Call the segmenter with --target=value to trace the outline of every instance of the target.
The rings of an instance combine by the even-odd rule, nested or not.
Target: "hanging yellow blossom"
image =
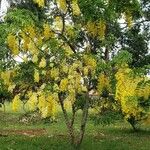
[[[70,100],[66,99],[64,101],[64,105],[65,109],[69,110],[70,109],[72,108],[72,104]]]
[[[81,90],[82,88],[82,92],[87,92],[87,87],[86,86],[82,86]]]
[[[109,91],[110,91],[110,86],[108,77],[103,73],[101,73],[98,78],[98,86],[97,87],[99,94],[102,94],[103,90],[106,89]]]
[[[27,51],[28,49],[28,45],[30,42],[30,38],[23,32],[20,33],[22,37],[22,47],[24,51]]]
[[[81,13],[78,3],[78,0],[72,0],[72,5],[73,15],[79,16]]]
[[[84,76],[88,76],[89,70],[89,68],[87,66],[83,68],[83,70]]]
[[[126,119],[131,118],[129,117],[133,116],[137,119],[141,118],[140,117],[140,115],[143,110],[139,105],[138,107],[138,99],[137,95],[136,90],[138,83],[142,80],[139,78],[132,77],[132,76],[128,74],[132,73],[132,70],[128,68],[121,68],[121,70],[120,68],[116,74],[117,83],[116,88],[116,92],[115,97],[116,95],[116,100],[120,102],[122,111],[124,114]]]
[[[20,99],[20,95],[19,94],[15,96],[12,102],[12,107],[13,111],[18,111],[20,108],[22,103]]]
[[[40,35],[42,34],[38,35],[37,35],[36,39],[35,42],[36,40],[36,45],[39,46],[41,46],[43,43],[43,37]]]
[[[29,26],[25,28],[24,29],[24,33],[26,33],[33,41],[35,39],[36,35],[36,33],[35,26]]]
[[[97,27],[95,22],[89,21],[88,20],[86,27],[87,30],[89,35],[94,36],[92,37],[96,37],[98,33],[97,31]]]
[[[52,68],[51,71],[51,78],[53,79],[57,79],[59,76],[59,69],[57,68]]]
[[[92,36],[92,37],[96,37],[96,36],[101,40],[103,40],[105,36],[106,28],[106,22],[103,20],[98,21],[100,22],[88,21],[86,27],[86,28],[88,32],[88,34]]]
[[[131,12],[127,11],[125,14],[125,20],[127,24],[127,25],[130,29],[133,25],[133,21]]]
[[[68,11],[67,10],[67,5],[66,0],[57,0],[57,2],[59,9],[63,11],[64,12]]]
[[[16,86],[15,84],[11,84],[10,86],[9,84],[8,90],[9,92],[13,92],[13,91]]]
[[[18,43],[16,37],[14,35],[10,34],[7,36],[7,42],[8,46],[10,49],[13,55],[18,55],[19,53]]]
[[[67,90],[68,83],[68,79],[66,78],[65,78],[61,80],[59,88],[61,92],[62,91],[63,92]]]
[[[103,40],[105,36],[106,29],[106,25],[105,21],[101,20],[97,23],[97,29],[98,35],[100,40]]]
[[[44,37],[46,40],[54,36],[54,33],[52,32],[48,23],[45,23],[43,27],[44,29],[44,34],[43,32],[44,36]]]
[[[29,62],[28,61],[28,57],[25,55],[26,56],[22,56],[24,57],[22,58],[25,63]]]
[[[38,4],[39,7],[44,7],[45,5],[45,0],[33,0],[34,2]]]
[[[70,25],[66,25],[65,30],[66,35],[71,38],[74,38],[76,34],[75,33],[74,28]]]
[[[38,55],[34,54],[32,60],[33,63],[37,63],[38,61]]]
[[[65,51],[66,56],[70,56],[70,55],[74,54],[74,53],[68,44],[65,44],[63,47]]]
[[[68,100],[70,100],[72,104],[75,102],[76,98],[76,93],[74,89],[70,89],[69,91]]]
[[[35,42],[34,44],[31,40],[30,43],[28,45],[28,49],[31,53],[31,54],[35,55],[33,54],[38,54],[39,52],[39,51],[36,45],[35,46]]]
[[[37,105],[41,113],[41,115],[43,118],[50,117],[54,118],[56,111],[56,103],[54,97],[55,99],[55,95],[54,95],[50,93],[51,94],[47,94],[43,92],[41,92],[39,96],[38,103],[38,105]]]
[[[39,68],[45,68],[46,66],[46,59],[43,57],[40,62],[39,64]]]
[[[57,30],[61,31],[63,27],[63,25],[62,18],[59,16],[57,16],[54,21],[54,26],[56,31]]]
[[[38,105],[37,105],[40,111],[42,112],[43,110],[46,106],[46,96],[44,92],[41,92],[39,96],[38,103]]]
[[[48,94],[46,97],[46,106],[44,110],[43,108],[42,116],[43,118],[50,117],[54,118],[54,117],[56,113],[56,104],[54,98],[52,94]]]
[[[62,64],[62,67],[61,68],[64,73],[68,73],[69,68],[68,67],[66,64]]]
[[[11,71],[6,71],[1,73],[1,77],[3,80],[5,85],[9,85],[10,83],[10,79]]]
[[[30,110],[32,111],[36,109],[38,101],[37,94],[38,93],[33,92],[29,98],[29,99],[27,103],[29,107]]]
[[[89,70],[90,68],[93,72],[95,70],[97,63],[96,65],[96,61],[93,57],[92,59],[92,56],[88,55],[84,55],[83,58],[85,65],[89,67]]]
[[[40,79],[38,70],[35,69],[34,74],[34,82],[39,82],[39,78]]]

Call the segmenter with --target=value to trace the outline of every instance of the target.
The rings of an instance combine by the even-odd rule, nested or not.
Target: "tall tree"
[[[136,0],[131,1],[121,0],[108,1],[104,0],[89,0],[85,1],[77,0],[52,0],[50,1],[40,0],[26,1],[22,1],[16,6],[10,8],[4,22],[8,25],[5,46],[7,49],[6,54],[12,58],[15,62],[15,65],[11,68],[7,67],[1,74],[4,83],[9,90],[15,95],[13,101],[13,109],[17,110],[22,100],[27,102],[31,108],[31,110],[38,109],[43,117],[51,116],[54,119],[57,103],[60,105],[63,113],[70,138],[71,143],[77,148],[81,145],[85,131],[90,103],[90,90],[98,90],[97,83],[100,85],[99,93],[101,93],[101,83],[104,88],[108,87],[109,83],[107,79],[110,74],[98,67],[107,64],[111,60],[110,54],[115,53],[123,48],[118,48],[120,37],[124,30],[120,24],[119,20],[124,14],[125,18],[125,29],[128,30],[132,28],[134,20],[134,18],[138,18],[140,11],[140,3]],[[76,136],[74,125],[74,121],[76,114],[80,108],[82,112],[79,134]],[[67,101],[70,105],[72,115],[70,118],[66,106]],[[17,58],[21,58],[21,62],[17,63]],[[104,79],[102,83],[100,78]]]

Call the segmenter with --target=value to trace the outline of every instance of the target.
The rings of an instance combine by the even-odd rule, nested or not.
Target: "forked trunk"
[[[86,101],[85,102],[82,115],[80,128],[80,132],[78,136],[76,138],[78,139],[75,139],[74,127],[75,111],[73,111],[72,120],[69,120],[69,119],[66,109],[65,110],[63,102],[60,96],[60,102],[63,113],[65,120],[66,125],[68,130],[69,135],[71,144],[74,148],[79,150],[84,137],[85,129],[87,121],[88,114],[89,104],[89,96],[87,91],[87,94],[85,96]]]
[[[85,97],[86,101],[84,106],[83,111],[81,123],[79,136],[76,144],[76,148],[79,149],[83,140],[83,139],[85,132],[86,125],[88,116],[89,104],[89,97],[88,92]]]

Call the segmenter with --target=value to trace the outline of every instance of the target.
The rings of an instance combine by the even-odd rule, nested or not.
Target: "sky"
[[[0,13],[0,20],[3,19],[7,11],[7,9],[9,6],[9,2],[6,0],[1,0]]]

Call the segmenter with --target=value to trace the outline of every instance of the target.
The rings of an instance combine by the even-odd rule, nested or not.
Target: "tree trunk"
[[[128,121],[132,127],[135,132],[137,132],[137,130],[134,117],[132,117],[128,119]]]
[[[72,117],[70,121],[66,110],[64,107],[63,100],[61,97],[60,95],[59,98],[59,99],[61,107],[65,120],[66,125],[68,130],[69,135],[71,144],[75,149],[79,150],[80,147],[83,140],[84,135],[85,131],[86,124],[88,115],[89,103],[89,94],[88,91],[85,95],[85,101],[86,99],[84,106],[81,120],[80,131],[79,135],[77,136],[77,140],[75,140],[74,125],[75,114],[76,112],[74,107],[72,110],[72,114],[73,112]]]
[[[66,125],[68,130],[69,135],[71,144],[74,145],[74,132],[73,125],[70,124],[72,123],[70,123],[68,115],[66,109],[65,110],[63,102],[61,98],[61,96],[59,99],[61,107],[65,120]]]
[[[86,101],[83,109],[82,120],[81,119],[80,133],[76,144],[76,148],[79,149],[83,140],[84,135],[85,131],[85,129],[87,121],[88,116],[89,104],[89,93],[87,92],[85,97]]]
[[[107,45],[105,51],[104,55],[104,59],[105,61],[109,61],[109,50]]]

